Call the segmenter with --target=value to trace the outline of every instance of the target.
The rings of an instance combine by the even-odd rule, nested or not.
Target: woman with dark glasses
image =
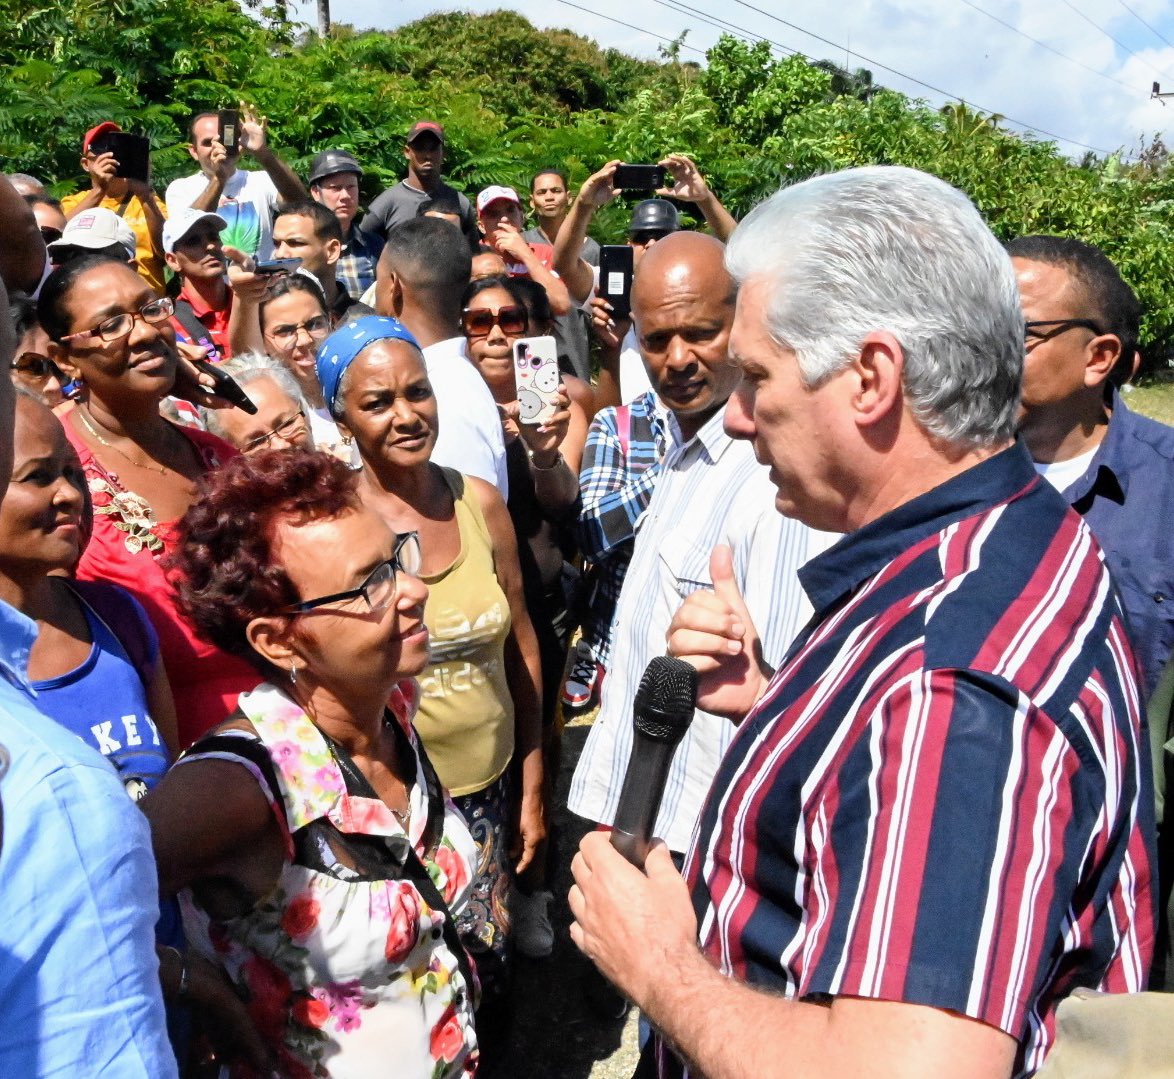
[[[395,533],[359,496],[360,475],[327,454],[283,448],[236,459],[204,480],[201,493],[180,524],[173,565],[182,607],[207,638],[253,667],[264,683],[240,697],[234,712],[186,754],[142,804],[151,826],[163,895],[180,891],[189,946],[220,967],[245,1001],[271,1058],[264,1074],[372,1079],[394,1074],[409,1079],[458,1079],[476,1072],[475,984],[454,924],[469,896],[475,848],[467,826],[445,794],[410,722],[418,692],[413,679],[429,661],[419,540],[413,532]],[[230,1076],[259,1074],[230,1066]]]
[[[493,485],[431,462],[438,426],[437,405],[422,354],[410,332],[396,319],[367,317],[337,329],[319,349],[317,367],[325,398],[342,429],[353,435],[363,460],[359,494],[397,533],[418,532],[422,548],[421,577],[431,591],[423,614],[431,634],[431,656],[419,679],[422,695],[416,726],[440,777],[468,821],[479,851],[472,898],[460,921],[461,934],[478,962],[487,1028],[504,1036],[510,956],[509,887],[515,873],[524,871],[538,852],[546,832],[540,709],[541,670],[537,644],[525,603],[515,537],[503,499]]]
[[[187,745],[231,710],[237,694],[257,683],[252,668],[198,638],[174,608],[174,593],[159,563],[174,544],[175,523],[191,505],[199,478],[237,454],[231,446],[206,432],[172,424],[159,413],[160,402],[172,392],[179,369],[170,299],[159,298],[129,265],[101,256],[86,256],[54,271],[42,286],[37,312],[49,339],[49,356],[63,373],[80,384],[77,404],[61,415],[66,434],[81,458],[94,508],[94,533],[76,569],[80,579],[119,583],[139,600],[154,623],[176,705],[180,746]]]
[[[14,327],[17,343],[11,367],[14,382],[37,396],[52,409],[64,400],[64,389],[69,382],[48,355],[49,338],[38,322],[35,302],[20,293],[11,293],[9,299],[9,314]]]

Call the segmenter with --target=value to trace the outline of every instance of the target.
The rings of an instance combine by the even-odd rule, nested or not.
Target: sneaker
[[[561,691],[561,697],[564,713],[570,715],[577,715],[590,711],[598,705],[604,669],[595,659],[589,649],[580,642]]]
[[[553,898],[549,891],[537,891],[529,896],[514,887],[510,902],[510,916],[511,930],[517,950],[527,958],[542,959],[551,956],[554,943],[554,933],[548,911],[548,905]]]

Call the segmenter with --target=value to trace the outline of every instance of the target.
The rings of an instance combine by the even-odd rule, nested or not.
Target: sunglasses
[[[463,331],[468,338],[486,338],[496,324],[507,335],[520,335],[526,333],[528,326],[528,315],[525,307],[520,305],[503,306],[496,312],[486,309],[466,309],[462,312],[461,323]]]
[[[44,355],[33,352],[24,352],[11,363],[10,368],[19,375],[30,380],[38,382],[45,382],[52,376],[63,385],[68,381],[53,361]]]

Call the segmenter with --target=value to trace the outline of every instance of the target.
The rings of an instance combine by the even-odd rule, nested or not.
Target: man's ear
[[[851,365],[856,382],[851,398],[855,421],[860,426],[874,426],[889,418],[902,408],[904,400],[903,383],[904,354],[900,344],[892,334],[885,331],[874,331],[864,338],[858,355]]]
[[[186,146],[188,152],[192,159],[199,162],[199,156],[194,144],[189,143]]]
[[[1085,385],[1090,388],[1103,386],[1120,359],[1123,363],[1121,340],[1114,334],[1103,334],[1092,339],[1086,347]]]
[[[399,317],[403,308],[403,290],[401,281],[395,271],[388,270],[378,272],[376,286],[376,307],[377,313],[385,317]]]
[[[166,264],[171,270],[177,274],[179,273],[179,265],[176,256],[172,253],[164,253],[164,259]]]
[[[274,666],[287,672],[291,666],[296,666],[299,656],[291,641],[291,620],[287,617],[278,615],[258,617],[250,621],[245,630],[246,639],[257,654]]]
[[[341,256],[342,246],[341,242],[332,238],[327,243],[325,250],[326,261],[327,265],[335,265]]]

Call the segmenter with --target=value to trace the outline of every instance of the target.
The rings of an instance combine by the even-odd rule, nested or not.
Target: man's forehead
[[[287,214],[277,219],[273,227],[273,238],[313,238],[313,223],[309,217],[301,214]]]
[[[499,216],[505,213],[520,209],[516,203],[509,199],[495,199],[484,207],[481,212],[482,216],[486,216],[490,217]]]
[[[1065,265],[1014,257],[1012,261],[1022,301],[1027,307],[1041,304],[1058,305],[1068,308],[1081,303],[1083,297],[1079,282]]]
[[[199,118],[193,125],[193,133],[197,141],[214,138],[219,134],[219,122],[217,117],[211,116]]]

